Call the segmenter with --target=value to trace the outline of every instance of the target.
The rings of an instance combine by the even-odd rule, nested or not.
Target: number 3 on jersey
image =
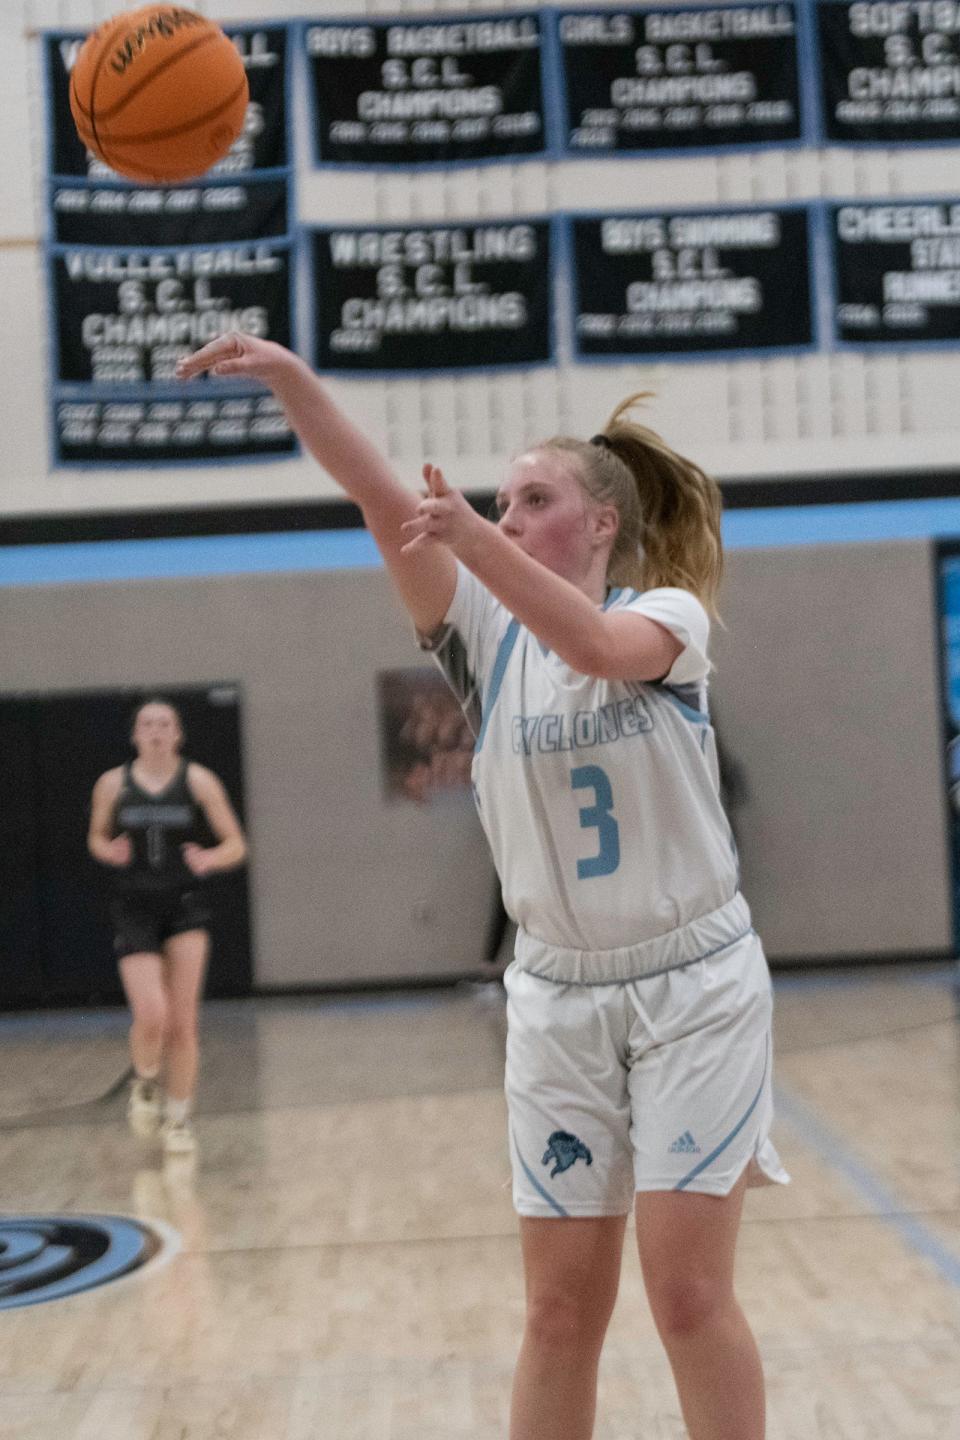
[[[611,874],[618,868],[620,861],[619,827],[611,812],[613,808],[612,788],[606,772],[599,766],[590,765],[574,768],[571,772],[571,785],[573,790],[592,789],[594,793],[594,803],[579,809],[581,828],[598,830],[600,848],[598,855],[577,861],[577,876],[582,879]]]

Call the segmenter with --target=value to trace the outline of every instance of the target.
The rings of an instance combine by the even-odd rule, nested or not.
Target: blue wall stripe
[[[374,568],[382,563],[371,534],[362,529],[236,535],[0,547],[0,586],[115,580],[129,580],[246,573],[266,573]]]
[[[873,1175],[865,1163],[799,1098],[777,1086],[775,1090],[775,1111],[811,1149],[820,1155],[849,1181],[881,1219],[895,1229],[908,1246],[933,1265],[940,1275],[952,1285],[960,1287],[960,1259],[918,1218],[905,1212],[905,1202]]]
[[[374,568],[382,564],[371,536],[363,529],[354,529],[39,545],[0,546],[0,586],[164,578],[207,575]],[[730,511],[724,515],[724,543],[731,549],[960,536],[960,498],[783,507]]]

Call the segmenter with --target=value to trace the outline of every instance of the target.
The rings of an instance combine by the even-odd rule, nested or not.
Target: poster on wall
[[[783,208],[727,211],[618,213],[565,217],[567,244],[572,258],[575,353],[580,360],[621,360],[642,357],[742,356],[812,348],[816,338],[811,292],[810,216],[805,206]]]
[[[816,7],[818,42],[816,71],[819,76],[823,133],[828,141],[843,143],[913,144],[939,141],[957,144],[960,121],[960,33],[955,4],[927,0],[902,0],[898,3],[868,3],[864,0],[818,0]]]
[[[865,347],[877,343],[916,346],[928,344],[960,344],[960,200],[854,203],[828,206],[833,247],[834,329],[837,343]]]
[[[798,52],[798,6],[788,3],[748,3],[733,7],[653,8],[590,12],[581,10],[560,12],[556,19],[561,64],[565,151],[580,156],[798,143],[802,130]]]
[[[496,14],[375,21],[307,23],[301,32],[307,61],[315,161],[321,165],[407,165],[473,163],[542,155],[547,145],[542,66],[542,23],[538,13],[504,12]]]
[[[389,800],[406,800],[422,805],[443,795],[471,795],[471,775],[475,738],[446,679],[435,666],[387,670],[377,673],[377,696],[380,727],[381,768],[384,796]]]
[[[199,180],[175,186],[134,185],[121,179],[81,145],[69,109],[69,77],[84,36],[74,33],[45,35],[48,149],[46,262],[50,318],[51,450],[60,465],[193,463],[296,454],[297,444],[280,406],[260,389],[247,385],[213,386],[205,378],[184,386],[174,379],[176,359],[232,328],[290,345],[293,338],[293,184],[288,112],[289,31],[287,26],[227,27],[244,63],[251,93],[244,128],[228,155]]]
[[[313,362],[320,371],[416,372],[511,367],[550,363],[553,356],[551,300],[551,223],[543,218],[518,218],[458,226],[324,227],[312,230],[314,335]]]

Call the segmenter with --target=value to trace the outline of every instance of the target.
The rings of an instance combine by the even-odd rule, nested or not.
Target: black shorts
[[[208,929],[211,914],[204,897],[194,890],[155,894],[131,892],[115,896],[111,904],[111,917],[115,932],[113,946],[117,960],[136,953],[162,953],[163,943],[172,936],[196,929]]]

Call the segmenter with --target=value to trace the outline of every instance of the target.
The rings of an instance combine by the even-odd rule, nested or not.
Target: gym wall
[[[158,687],[230,677],[243,685],[255,980],[261,986],[320,985],[463,975],[481,967],[494,903],[494,876],[471,801],[465,794],[423,806],[384,798],[375,689],[378,671],[423,663],[382,569],[362,571],[20,587],[0,591],[0,649],[8,657],[4,690],[51,690],[119,684]],[[944,953],[950,946],[950,913],[930,557],[926,543],[733,552],[730,557],[714,694],[723,742],[743,769],[749,798],[738,813],[744,888],[773,961]]]

